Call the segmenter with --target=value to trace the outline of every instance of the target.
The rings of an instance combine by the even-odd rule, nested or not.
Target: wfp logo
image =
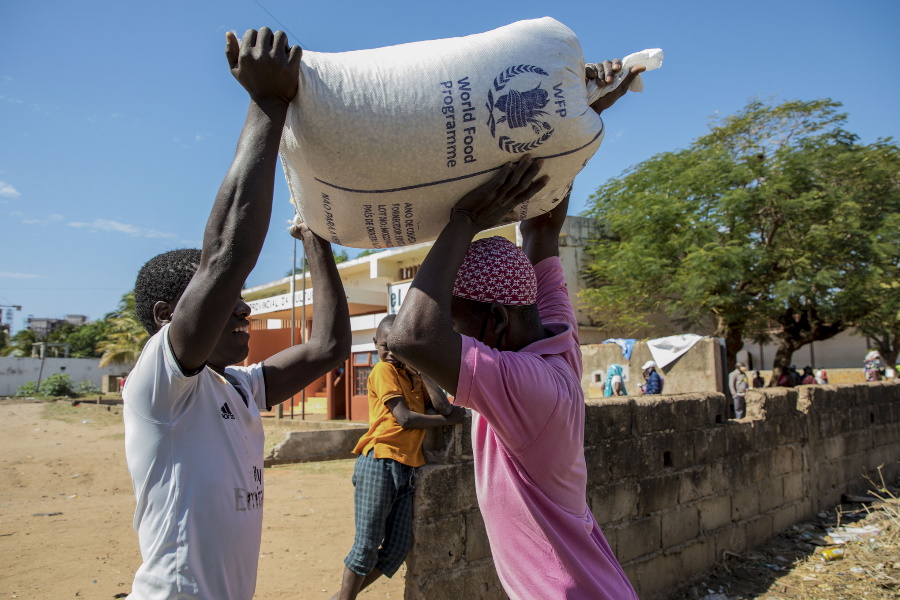
[[[549,139],[554,131],[551,125],[543,119],[549,113],[544,110],[549,101],[549,92],[541,87],[541,83],[531,88],[526,77],[518,81],[526,84],[524,89],[513,89],[511,82],[519,75],[529,73],[545,77],[549,74],[539,67],[531,65],[517,65],[508,68],[494,79],[493,90],[489,89],[487,106],[489,114],[488,125],[492,135],[498,142],[500,148],[511,153],[523,153],[533,150]],[[499,125],[506,125],[509,134],[498,134]],[[495,101],[494,92],[499,93]]]

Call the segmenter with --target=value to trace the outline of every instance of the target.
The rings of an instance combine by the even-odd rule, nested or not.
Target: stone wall
[[[289,431],[282,442],[270,450],[264,459],[264,467],[281,464],[355,458],[352,452],[360,438],[369,429],[366,425],[343,422],[319,421],[303,421],[291,425],[301,430]]]
[[[727,421],[725,396],[715,393],[589,401],[586,412],[585,450],[589,472],[588,503],[642,600],[664,599],[676,588],[713,565],[726,552],[741,552],[760,544],[791,525],[837,503],[844,492],[861,493],[868,488],[862,474],[873,474],[882,463],[887,477],[900,475],[900,383],[876,383],[844,386],[809,386],[752,390],[747,395],[748,417],[739,421]],[[484,526],[476,503],[469,427],[465,423],[428,439],[427,465],[421,468],[417,486],[414,524],[415,546],[409,558],[405,599],[505,599],[494,570]]]
[[[725,392],[727,379],[723,363],[724,358],[718,338],[703,338],[675,361],[661,370],[664,378],[664,394],[676,394],[706,392]],[[582,386],[586,398],[602,398],[606,371],[609,365],[615,363],[623,367],[626,374],[626,388],[629,395],[634,396],[639,395],[638,383],[643,382],[641,366],[653,358],[646,341],[637,341],[634,346],[630,361],[624,358],[621,348],[613,343],[585,345],[581,346],[583,363]]]

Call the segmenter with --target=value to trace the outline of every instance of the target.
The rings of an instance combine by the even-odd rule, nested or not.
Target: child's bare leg
[[[329,600],[355,600],[359,592],[366,588],[370,585],[383,574],[378,568],[374,568],[368,575],[362,576],[345,567],[342,580],[341,591],[330,598]]]

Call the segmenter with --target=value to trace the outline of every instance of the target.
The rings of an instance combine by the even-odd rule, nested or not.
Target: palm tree
[[[141,324],[136,315],[134,304],[134,295],[133,291],[123,296],[116,311],[106,316],[106,320],[110,325],[110,331],[104,340],[98,343],[97,350],[102,353],[100,366],[104,367],[112,363],[121,363],[132,364],[136,362],[143,348],[150,336]]]
[[[19,331],[8,339],[8,343],[0,351],[0,356],[30,357],[32,354],[32,348],[33,344],[40,341],[32,330],[28,329],[24,329]]]

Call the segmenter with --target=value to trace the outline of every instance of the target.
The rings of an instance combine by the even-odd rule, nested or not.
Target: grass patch
[[[99,405],[83,401],[75,407],[70,399],[44,402],[41,416],[46,419],[51,419],[73,424],[82,424],[94,426],[105,426],[122,424],[122,406],[118,405],[111,406]]]

